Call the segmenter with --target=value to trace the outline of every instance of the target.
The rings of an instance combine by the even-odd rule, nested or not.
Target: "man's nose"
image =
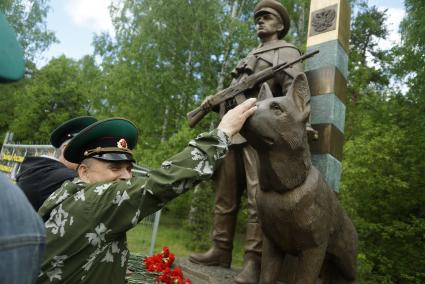
[[[131,178],[132,176],[131,171],[130,171],[127,169],[122,169],[120,172],[120,174],[119,179],[122,180],[127,180]]]

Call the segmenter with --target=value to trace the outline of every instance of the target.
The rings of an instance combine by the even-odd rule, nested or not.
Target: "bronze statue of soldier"
[[[233,241],[241,196],[246,189],[248,200],[248,218],[246,227],[245,252],[243,269],[235,279],[236,283],[258,283],[261,267],[262,232],[257,219],[257,212],[255,196],[259,188],[259,182],[257,170],[258,160],[257,153],[240,134],[233,138],[229,152],[215,176],[214,183],[216,194],[213,231],[213,246],[205,253],[191,255],[188,260],[201,265],[230,267],[232,256]],[[261,42],[259,46],[251,51],[246,58],[242,59],[232,72],[233,79],[232,84],[239,82],[245,77],[275,65],[294,60],[301,55],[300,50],[293,45],[283,40],[290,27],[290,19],[286,8],[279,2],[275,0],[262,0],[255,6],[254,15],[256,33]],[[273,96],[284,96],[292,82],[295,75],[303,71],[303,63],[298,63],[289,68],[284,70],[265,83],[269,86]],[[260,84],[244,93],[245,98],[257,97],[261,86]],[[227,101],[220,105],[220,115],[224,114],[227,108],[232,107],[232,101]]]

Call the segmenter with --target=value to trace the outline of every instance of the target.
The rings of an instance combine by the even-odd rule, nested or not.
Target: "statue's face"
[[[255,19],[255,20],[257,35],[260,38],[265,38],[270,37],[274,35],[277,37],[279,31],[283,30],[283,25],[280,21],[275,15],[268,13],[258,15]]]

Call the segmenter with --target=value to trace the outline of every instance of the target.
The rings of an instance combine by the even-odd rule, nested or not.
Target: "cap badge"
[[[117,147],[121,149],[128,149],[127,142],[124,138],[121,138],[117,143]]]

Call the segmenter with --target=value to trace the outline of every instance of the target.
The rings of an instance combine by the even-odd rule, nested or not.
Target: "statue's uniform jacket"
[[[260,46],[249,53],[248,56],[241,60],[232,72],[232,76],[234,77],[232,84],[237,82],[247,76],[273,66],[297,59],[302,54],[294,45],[281,40],[269,43],[265,46]],[[291,83],[294,76],[298,73],[304,71],[302,63],[298,63],[273,77],[267,81],[268,85],[269,85],[274,96],[281,96],[285,95]],[[245,93],[245,97],[257,97],[261,85],[257,85],[255,88]]]
[[[246,141],[241,135],[237,134],[232,138],[232,145],[229,149],[229,152],[218,171],[215,180],[216,199],[215,208],[216,218],[213,233],[213,239],[225,248],[232,248],[231,242],[233,238],[233,234],[240,202],[241,195],[247,189],[248,205],[248,219],[245,246],[245,252],[261,253],[261,231],[258,224],[256,208],[255,195],[259,187],[257,168],[258,159],[255,151]],[[248,76],[272,66],[297,59],[301,53],[295,46],[283,40],[278,40],[259,47],[252,50],[245,58],[240,61],[232,72],[233,80],[231,84],[233,84]],[[304,70],[302,63],[298,63],[273,77],[267,81],[274,96],[281,96],[285,95],[296,74]],[[246,98],[257,97],[260,89],[262,85],[257,85],[252,89],[244,93]],[[227,103],[223,103],[220,107],[220,113],[223,114]]]
[[[167,202],[183,193],[202,180],[211,177],[217,162],[221,160],[227,152],[230,142],[227,136],[219,129],[199,135],[196,139],[190,141],[187,147],[183,151],[162,163],[160,169],[150,171],[146,177],[134,177],[126,181],[117,181],[105,183],[87,184],[78,179],[67,181],[45,201],[39,211],[44,220],[47,237],[47,248],[38,282],[39,283],[125,283],[125,277],[127,262],[129,254],[126,241],[126,232],[147,216],[162,208]]]

